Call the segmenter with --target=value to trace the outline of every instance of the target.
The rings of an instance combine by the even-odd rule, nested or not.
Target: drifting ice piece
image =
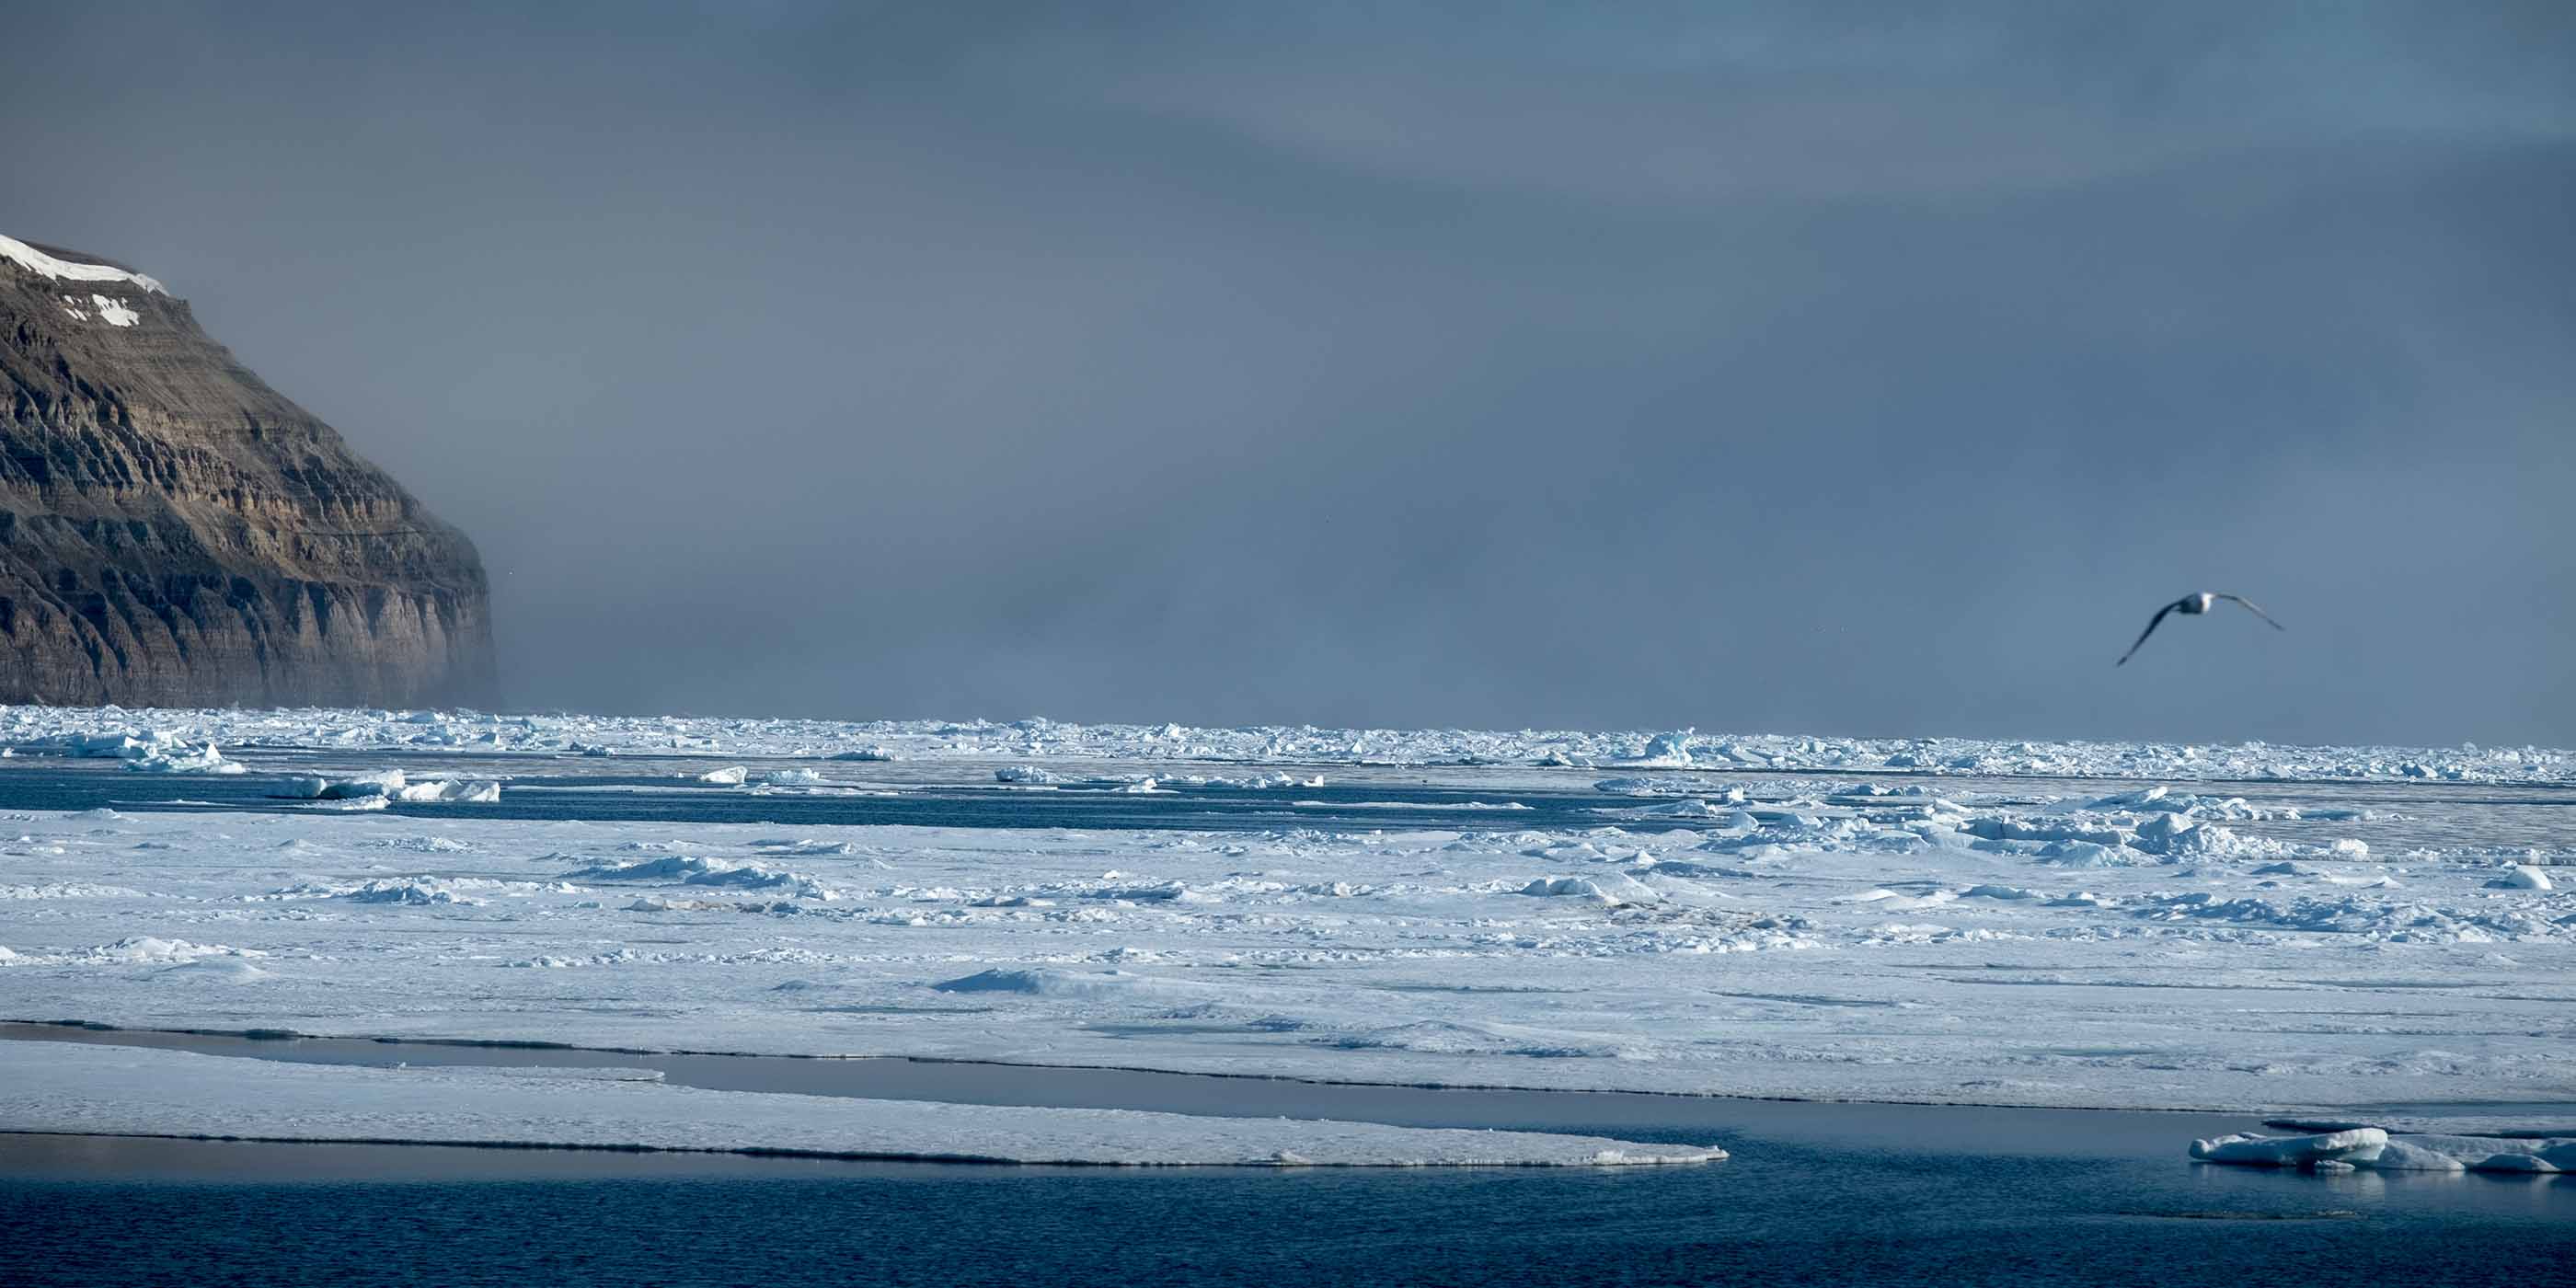
[[[2486,883],[2487,888],[2548,891],[2554,888],[2551,879],[2536,866],[2527,864],[2512,865],[2503,875]]]
[[[1652,888],[1623,874],[1610,873],[1595,877],[1543,877],[1535,879],[1521,889],[1520,894],[1538,897],[1574,897],[1591,899],[1612,907],[1661,902],[1662,896]]]
[[[298,799],[353,800],[400,796],[407,784],[405,773],[399,770],[385,770],[338,780],[314,776],[290,778],[272,788],[268,794],[273,798]]]
[[[2193,1141],[2189,1154],[2197,1161],[2255,1166],[2315,1168],[2318,1164],[2372,1162],[2388,1144],[2387,1132],[2377,1128],[2363,1127],[2308,1136],[2268,1137],[2247,1133]]]
[[[496,781],[444,780],[404,785],[394,793],[394,799],[407,803],[498,803],[502,786]]]

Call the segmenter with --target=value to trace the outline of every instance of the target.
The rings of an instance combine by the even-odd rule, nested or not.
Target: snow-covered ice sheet
[[[611,1069],[415,1068],[297,1064],[181,1052],[0,1041],[0,1131],[233,1137],[281,1140],[502,1144],[766,1152],[964,1161],[1143,1165],[1365,1166],[1515,1165],[1598,1166],[1712,1162],[1726,1157],[1724,1150],[1544,1133],[1406,1128],[1360,1123],[1203,1117],[1118,1110],[969,1105],[701,1089],[663,1084],[649,1072]]]
[[[820,1054],[897,1054],[1374,1081],[2014,1104],[2308,1110],[2403,1102],[2576,1102],[2576,891],[2504,878],[2568,862],[2576,843],[2547,792],[2498,823],[2494,788],[2371,788],[2410,799],[2403,813],[2349,808],[2302,787],[2248,799],[2151,782],[1997,793],[1959,784],[1768,777],[1708,783],[1701,795],[1601,793],[1597,826],[1416,827],[1392,801],[1383,827],[1319,830],[1286,815],[1268,831],[1098,830],[526,820],[439,802],[433,816],[313,812],[312,802],[274,801],[273,812],[24,812],[0,822],[0,1018],[80,1019],[134,1026],[553,1041],[595,1046]],[[675,802],[824,788],[708,784],[662,775]],[[1003,803],[1025,798],[984,765],[956,766],[956,790]],[[1477,794],[1509,768],[1406,771]],[[1149,778],[1138,766],[1108,763],[1100,782]]]

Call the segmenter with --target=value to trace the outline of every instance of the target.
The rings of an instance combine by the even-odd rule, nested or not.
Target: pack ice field
[[[1408,1084],[2001,1105],[2264,1112],[2314,1123],[2314,1143],[2211,1142],[2217,1162],[2369,1163],[2374,1125],[2462,1133],[2512,1125],[2537,1168],[2575,1101],[2576,759],[2561,750],[2224,747],[1630,734],[608,719],[355,711],[145,713],[15,707],[0,717],[0,1019],[166,1029],[817,1056],[888,1056]],[[644,1078],[412,1070],[444,1108],[420,1132],[703,1147],[841,1140],[860,1152],[1128,1162],[1705,1161],[1709,1152],[1584,1138],[1319,1124],[1231,1134],[1153,1114],[984,1120],[812,1107],[810,1098],[658,1086]],[[205,1056],[0,1042],[20,1075],[1,1107],[17,1130],[211,1130],[293,1079]],[[357,1137],[411,1103],[387,1070],[296,1070],[292,1093]],[[190,1060],[201,1103],[165,1104],[140,1091]]]

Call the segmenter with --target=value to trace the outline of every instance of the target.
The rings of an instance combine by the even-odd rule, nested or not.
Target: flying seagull
[[[2159,609],[2137,640],[2114,666],[2124,665],[2169,614],[2179,612],[2189,616],[2209,613],[2217,600],[2228,600],[2239,604],[2278,630],[2285,629],[2255,604],[2237,595],[2221,593],[2202,592],[2186,596]]]

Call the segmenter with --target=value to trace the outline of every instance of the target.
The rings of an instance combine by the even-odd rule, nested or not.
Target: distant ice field
[[[1046,720],[853,722],[695,717],[498,716],[468,712],[313,709],[124,712],[116,708],[0,707],[0,745],[64,753],[134,757],[169,767],[182,744],[347,751],[450,750],[479,754],[816,758],[862,762],[949,760],[1203,761],[1241,765],[1526,766],[1601,768],[1895,773],[1923,777],[1983,775],[2200,781],[2273,779],[2564,784],[2576,781],[2576,751],[2536,747],[2417,748],[1869,738],[1678,731],[1506,731],[1079,725]]]
[[[976,761],[940,761],[825,769],[823,783],[776,786],[750,778],[747,791],[694,781],[704,763],[675,760],[564,763],[516,755],[500,761],[445,752],[315,753],[236,751],[234,764],[257,763],[262,773],[218,777],[121,774],[114,763],[26,760],[0,782],[0,807],[70,811],[102,807],[128,811],[277,810],[277,776],[354,773],[403,765],[413,777],[487,779],[508,784],[501,801],[470,812],[472,818],[541,821],[769,823],[788,825],[1262,832],[1290,826],[1382,830],[1392,825],[1577,830],[1637,821],[1641,812],[1672,803],[1600,792],[1597,770],[1349,767],[1317,786],[1260,790],[1225,781],[1239,767],[1220,762],[1163,763],[1121,774],[1097,764],[1054,762],[1063,782],[1036,786],[996,783]],[[2267,817],[2230,824],[2238,831],[2292,841],[2329,842],[2352,834],[2345,811],[2371,814],[2371,836],[2389,845],[2532,844],[2576,849],[2576,789],[2440,783],[2228,783],[2224,794],[2267,809]],[[1734,770],[1706,780],[1665,774],[1652,795],[1690,801],[1694,782],[1717,795],[1737,786],[1774,804],[1857,788],[1906,786],[1906,779],[1883,775],[1836,778]],[[2138,787],[2137,780],[1958,777],[1939,784],[1941,793],[2007,806],[2036,806],[2069,796],[2109,796]],[[441,804],[390,801],[393,814],[428,819],[459,817]],[[1150,793],[1130,790],[1153,773],[1161,775]],[[2284,816],[2303,807],[2323,817]]]
[[[657,1051],[900,1056],[1410,1084],[2359,1117],[2403,1111],[2564,1132],[2576,1121],[2576,793],[2565,753],[1867,742],[1665,735],[1514,735],[621,721],[346,712],[140,713],[10,709],[0,733],[0,1018],[219,1031],[538,1042]],[[1060,1138],[1076,1151],[1259,1162],[1150,1123],[1142,1136]],[[774,1105],[629,1089],[633,1122],[668,1104],[735,1103],[768,1139],[783,1121]],[[1451,1141],[1345,1139],[1340,1158],[1476,1157]],[[1511,1156],[1579,1161],[1601,1144],[1523,1140]],[[316,1075],[296,1085],[355,1114],[348,1084]],[[168,1107],[123,1103],[98,1112],[161,1123]],[[555,1121],[511,1100],[488,1121]],[[882,1123],[839,1128],[847,1139],[887,1140]]]

